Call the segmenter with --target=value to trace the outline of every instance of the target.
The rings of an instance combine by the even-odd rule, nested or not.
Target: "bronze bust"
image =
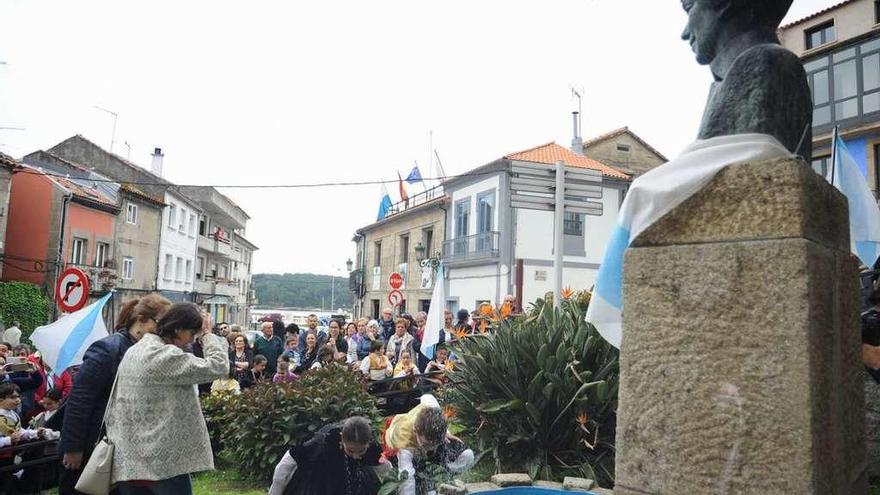
[[[776,30],[794,0],[682,0],[682,4],[688,15],[687,26],[681,38],[689,42],[700,65],[709,65],[714,78],[703,116],[698,137],[704,139],[726,135],[749,133],[762,133],[774,136],[790,151],[810,162],[812,147],[812,99],[803,65],[795,55],[780,45]]]

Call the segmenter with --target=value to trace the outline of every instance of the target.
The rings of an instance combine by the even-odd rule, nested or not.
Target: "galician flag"
[[[772,136],[760,134],[741,134],[696,141],[685,149],[678,158],[652,170],[634,181],[621,207],[616,226],[607,245],[592,296],[586,318],[611,345],[620,348],[623,336],[622,318],[623,304],[623,283],[624,255],[632,240],[647,228],[704,187],[716,174],[729,165],[791,156],[790,152]]]
[[[438,267],[437,275],[434,282],[435,284],[427,318],[425,330],[421,344],[420,351],[426,357],[433,359],[435,350],[435,346],[439,343],[440,335],[444,328],[445,323],[444,318],[446,299],[444,277],[444,268],[442,264]]]
[[[835,132],[832,169],[828,171],[827,180],[847,197],[849,205],[849,216],[851,251],[866,266],[872,269],[880,253],[880,209],[858,165],[849,152],[844,142]]]
[[[377,218],[377,221],[384,219],[387,215],[392,205],[389,193],[385,184],[382,184],[381,189],[382,198],[381,199],[379,210]]]
[[[99,300],[80,310],[62,317],[49,325],[38,327],[33,333],[30,339],[41,354],[43,359],[56,375],[60,375],[68,368],[82,363],[84,353],[92,343],[109,335],[101,314],[106,303],[113,295],[109,293]]]

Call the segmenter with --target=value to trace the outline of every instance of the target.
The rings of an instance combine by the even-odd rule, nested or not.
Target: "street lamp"
[[[353,261],[349,258],[346,262],[346,268],[348,272],[351,272],[353,269]]]
[[[438,253],[431,255],[427,251],[427,249],[423,246],[421,242],[418,242],[415,248],[414,248],[418,262],[421,267],[430,267],[436,272],[441,262],[440,258],[442,254]],[[426,258],[426,254],[430,255]]]

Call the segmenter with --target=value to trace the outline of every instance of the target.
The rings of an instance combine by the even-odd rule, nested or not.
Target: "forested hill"
[[[330,310],[331,304],[331,280],[335,280],[333,287],[335,291],[334,298],[334,307],[339,308],[347,308],[352,306],[352,298],[347,277],[332,277],[328,275],[297,273],[287,273],[283,274],[254,274],[252,278],[252,286],[256,293],[256,297],[260,306],[284,307],[310,309],[323,307]]]

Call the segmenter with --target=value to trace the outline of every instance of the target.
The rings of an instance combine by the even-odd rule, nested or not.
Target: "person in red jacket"
[[[65,399],[71,391],[73,386],[73,380],[79,369],[79,364],[66,369],[60,376],[54,376],[54,388],[58,390],[62,393],[62,398]]]

